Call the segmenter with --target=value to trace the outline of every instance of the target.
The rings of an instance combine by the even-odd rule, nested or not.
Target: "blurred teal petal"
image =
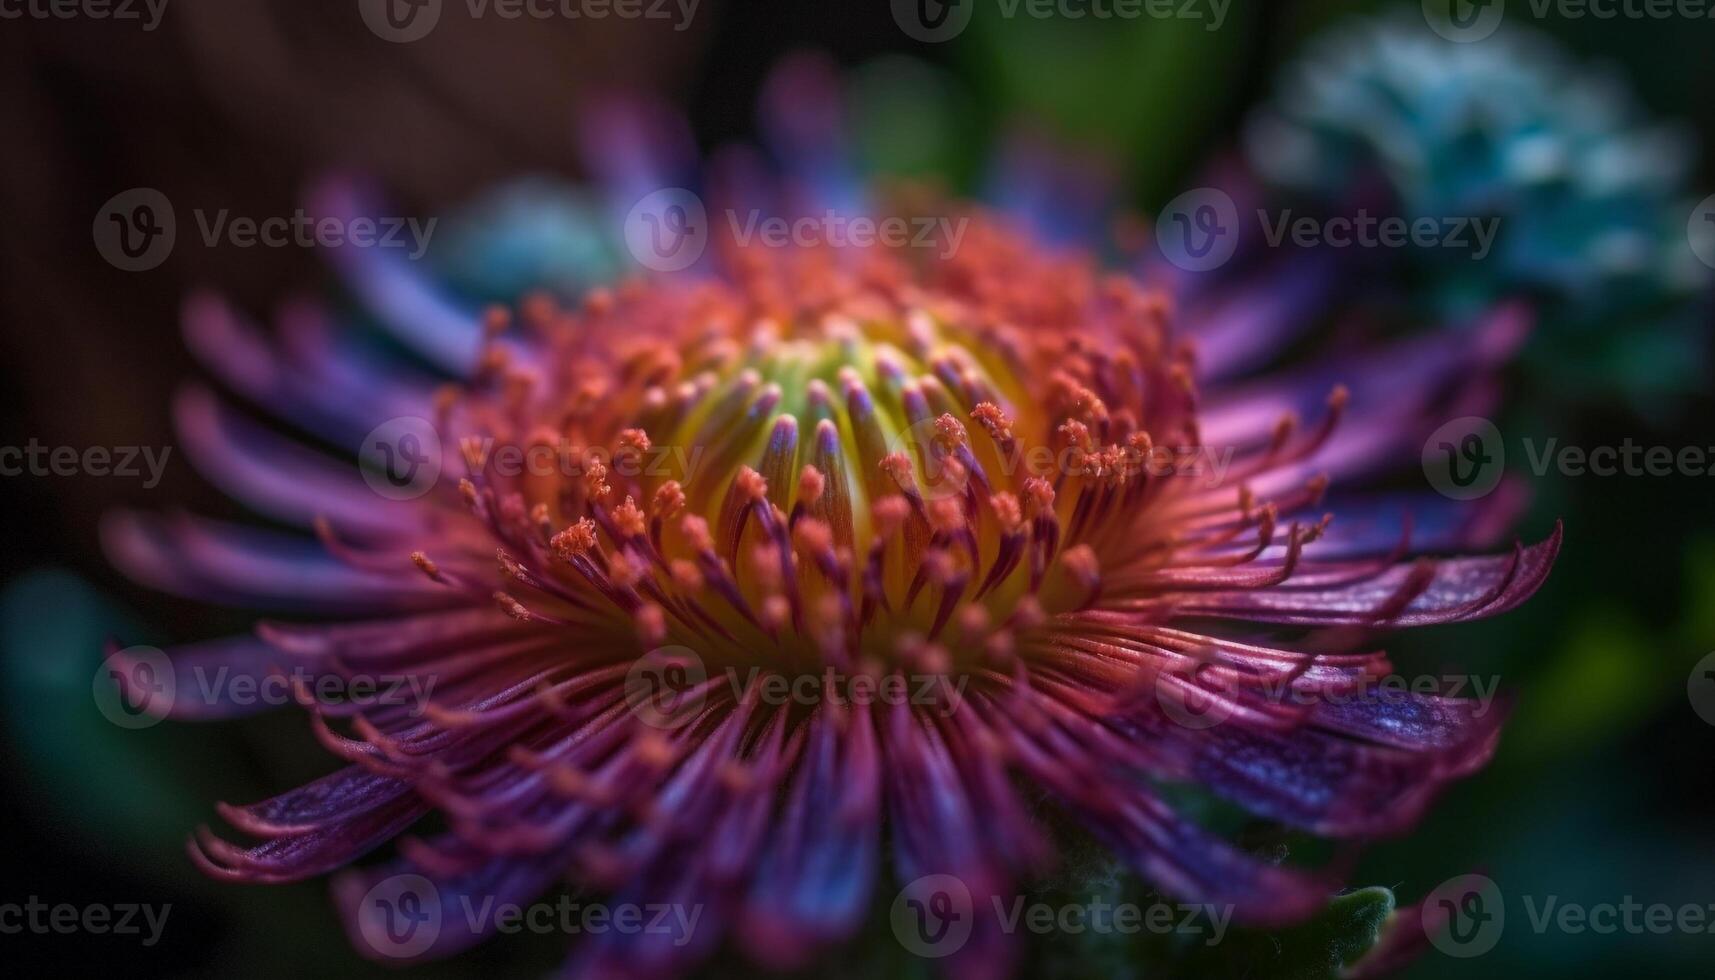
[[[569,184],[547,177],[526,177],[509,182],[487,192],[446,220],[436,233],[427,257],[447,284],[466,298],[482,302],[512,302],[532,289],[548,289],[568,296],[614,277],[618,270],[615,238],[607,215],[590,195]]]
[[[1434,35],[1414,13],[1349,20],[1313,40],[1277,77],[1271,101],[1250,119],[1245,138],[1251,167],[1277,187],[1335,211],[1379,207],[1411,220],[1492,221],[1494,245],[1485,255],[1469,234],[1463,247],[1413,247],[1398,254],[1427,318],[1455,320],[1499,301],[1526,294],[1539,302],[1540,325],[1526,363],[1559,401],[1624,395],[1637,407],[1662,409],[1660,396],[1694,391],[1707,332],[1698,308],[1713,279],[1687,244],[1688,183],[1697,147],[1687,131],[1655,121],[1618,74],[1602,65],[1581,63],[1547,36],[1513,23],[1478,43],[1449,43]]]
[[[189,875],[182,847],[187,832],[207,818],[207,790],[192,774],[239,766],[228,747],[187,727],[165,725],[131,731],[109,722],[98,709],[91,690],[109,638],[128,643],[139,638],[137,626],[80,577],[64,570],[35,570],[11,582],[0,595],[0,655],[5,673],[5,723],[24,778],[21,788],[26,807],[45,823],[77,834],[108,857],[145,862]]]

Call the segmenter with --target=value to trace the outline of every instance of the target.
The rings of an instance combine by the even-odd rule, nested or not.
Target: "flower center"
[[[1143,568],[1171,539],[1137,518],[1174,485],[1151,467],[1156,435],[1180,446],[1197,443],[1188,354],[1167,352],[1164,303],[1131,280],[1098,281],[1081,262],[1040,256],[998,230],[978,224],[958,256],[921,269],[887,254],[740,256],[734,277],[708,282],[634,282],[593,293],[574,311],[537,297],[516,318],[549,356],[520,360],[505,345],[511,314],[491,314],[493,341],[474,385],[441,400],[443,432],[457,432],[468,473],[463,499],[497,541],[509,584],[496,598],[518,618],[577,625],[634,656],[662,644],[686,645],[711,665],[760,665],[790,673],[822,670],[1009,671],[1020,636],[1053,615],[1087,607],[1099,593],[1104,555]],[[500,473],[490,449],[518,443],[526,456],[573,462],[552,472]]]

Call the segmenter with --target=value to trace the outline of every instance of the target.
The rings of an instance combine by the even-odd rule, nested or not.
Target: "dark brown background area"
[[[314,249],[206,247],[197,239],[190,208],[262,217],[292,214],[306,181],[333,167],[374,174],[409,214],[441,214],[498,179],[536,171],[579,177],[572,126],[579,100],[616,88],[652,91],[692,109],[700,138],[715,142],[745,134],[755,94],[770,64],[787,51],[814,46],[850,61],[913,44],[897,32],[884,5],[701,1],[690,29],[679,33],[663,22],[470,19],[462,0],[449,0],[434,32],[402,46],[381,40],[363,26],[355,0],[169,0],[159,27],[147,33],[135,21],[0,20],[0,372],[0,405],[12,445],[36,438],[46,445],[171,445],[167,411],[172,389],[193,370],[178,338],[178,306],[191,288],[212,285],[258,314],[297,290],[317,288],[327,277]],[[103,509],[126,499],[120,481],[71,479],[12,481],[4,572],[68,558],[94,574],[94,523]],[[91,223],[107,198],[144,185],[163,191],[181,215],[178,244],[163,266],[142,273],[125,273],[106,264],[92,246]],[[163,493],[192,504],[212,502],[182,466],[173,465]]]

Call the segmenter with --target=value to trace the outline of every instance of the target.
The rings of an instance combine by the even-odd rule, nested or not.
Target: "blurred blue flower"
[[[1710,274],[1688,247],[1686,228],[1695,200],[1685,182],[1695,149],[1687,133],[1648,119],[1621,78],[1604,67],[1580,64],[1544,36],[1510,29],[1478,43],[1449,43],[1414,21],[1368,19],[1347,23],[1316,40],[1281,75],[1274,100],[1252,119],[1246,134],[1249,160],[1266,181],[1335,206],[1368,205],[1378,193],[1405,218],[1499,218],[1496,251],[1482,261],[1452,250],[1414,249],[1408,259],[1434,313],[1454,316],[1521,292],[1537,298],[1545,318],[1531,362],[1556,380],[1584,382],[1596,393],[1613,384],[1637,394],[1679,390],[1697,374],[1693,305]]]
[[[429,256],[444,283],[476,302],[509,301],[534,290],[549,289],[569,296],[611,277],[619,266],[610,241],[602,234],[604,215],[585,193],[557,178],[541,176],[514,179],[484,192],[451,217]]]

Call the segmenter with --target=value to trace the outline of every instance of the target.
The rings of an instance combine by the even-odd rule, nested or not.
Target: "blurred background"
[[[470,298],[502,297],[530,285],[580,286],[608,261],[574,135],[589,106],[618,91],[647,91],[683,109],[704,150],[756,136],[755,106],[774,65],[805,50],[833,59],[845,80],[854,158],[871,174],[908,176],[977,195],[1020,138],[1083,161],[1093,194],[1143,216],[1234,167],[1283,200],[1346,203],[1380,172],[1383,199],[1403,210],[1495,185],[1482,152],[1427,155],[1414,167],[1332,168],[1346,156],[1397,163],[1401,146],[1445,138],[1444,108],[1478,96],[1525,117],[1503,163],[1515,169],[1541,148],[1525,136],[1569,131],[1559,148],[1621,190],[1556,198],[1540,251],[1509,253],[1518,275],[1498,286],[1409,257],[1384,269],[1391,287],[1349,302],[1405,329],[1518,290],[1540,300],[1544,323],[1504,383],[1498,424],[1531,503],[1518,533],[1537,541],[1563,517],[1566,549],[1539,599],[1501,620],[1417,632],[1390,643],[1403,672],[1459,671],[1498,679],[1517,707],[1494,764],[1450,793],[1411,837],[1367,850],[1352,879],[1414,901],[1454,874],[1480,870],[1510,896],[1715,907],[1715,680],[1701,701],[1697,663],[1715,649],[1715,476],[1538,476],[1517,449],[1522,442],[1715,448],[1705,296],[1634,246],[1541,258],[1596,225],[1667,227],[1658,245],[1686,258],[1685,224],[1715,185],[1715,18],[1571,18],[1515,0],[1495,38],[1462,45],[1436,36],[1420,3],[1234,1],[1214,31],[1208,20],[974,16],[956,38],[928,43],[901,26],[896,4],[702,0],[688,20],[475,17],[452,1],[427,37],[394,44],[366,26],[357,0],[168,0],[156,22],[28,15],[1,19],[0,305],[5,445],[172,447],[171,395],[196,370],[178,334],[185,295],[212,286],[256,314],[335,286],[316,249],[203,246],[184,212],[193,207],[290,216],[315,178],[334,169],[372,175],[402,211],[441,219],[426,262]],[[0,953],[46,975],[379,975],[349,949],[319,882],[262,890],[207,882],[183,856],[185,834],[212,816],[211,800],[257,800],[327,767],[296,711],[228,724],[120,730],[95,711],[90,684],[107,637],[158,644],[242,631],[250,617],[162,597],[127,582],[105,563],[96,540],[100,515],[119,505],[244,516],[174,454],[157,486],[117,476],[3,476],[0,621],[4,901],[172,903],[171,925],[150,948],[130,936],[0,936]],[[1408,976],[1708,975],[1715,934],[1537,933],[1514,901],[1495,950],[1467,961],[1427,952]],[[115,269],[92,244],[92,221],[115,193],[151,186],[181,205],[179,244],[156,269]],[[1540,35],[1559,55],[1499,60],[1541,75],[1536,88],[1466,56],[1420,65],[1382,51],[1368,68],[1329,53],[1359,25],[1391,25],[1422,44],[1495,51],[1509,35]],[[557,937],[515,937],[419,972],[429,976],[551,971],[562,953]],[[1286,166],[1281,119],[1318,144],[1321,164]],[[1615,290],[1593,291],[1595,252],[1632,258]],[[1245,963],[1250,976],[1323,974],[1264,955]],[[1118,955],[1096,972],[1159,976],[1175,970]],[[1650,131],[1622,153],[1612,135]],[[856,955],[833,972],[869,970]]]

